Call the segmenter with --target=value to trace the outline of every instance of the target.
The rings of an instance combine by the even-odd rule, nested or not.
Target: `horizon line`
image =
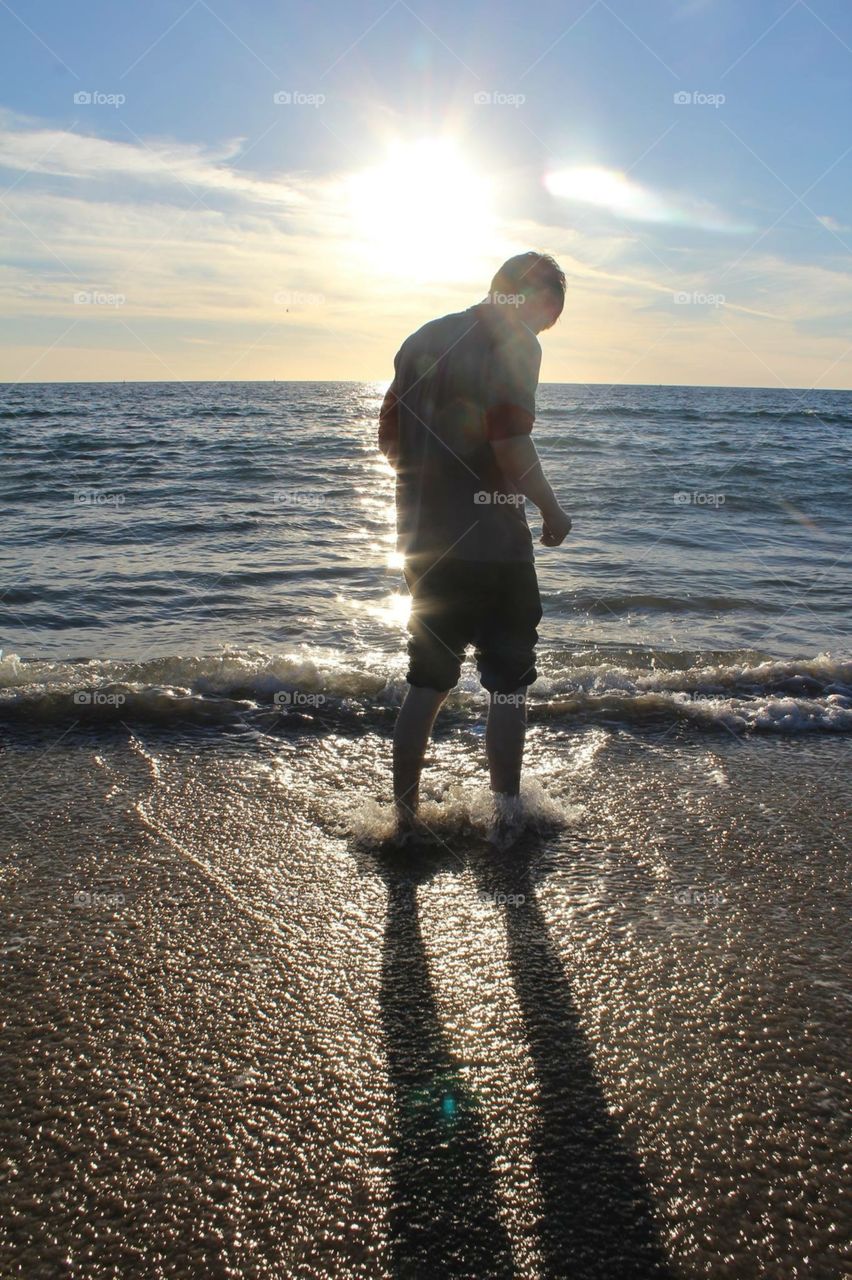
[[[334,379],[177,379],[25,380],[8,382],[0,381],[0,388],[48,386],[102,386],[139,385],[143,386],[246,385],[260,384],[269,385],[363,385],[373,383],[390,383],[390,378]],[[810,392],[841,394],[852,394],[852,387],[803,387],[769,386],[758,384],[666,383],[647,383],[568,381],[540,381],[539,387],[556,386],[613,388],[618,387],[669,389],[778,391],[795,393]]]

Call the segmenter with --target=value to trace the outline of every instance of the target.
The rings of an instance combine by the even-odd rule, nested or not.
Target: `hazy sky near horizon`
[[[503,257],[532,247],[554,253],[570,277],[566,312],[557,328],[543,336],[542,380],[852,388],[852,11],[847,0],[548,0],[526,7],[494,0],[330,0],[321,6],[251,0],[147,0],[145,5],[0,0],[0,221],[3,227],[1,380],[388,378],[401,338],[431,317],[478,301]]]

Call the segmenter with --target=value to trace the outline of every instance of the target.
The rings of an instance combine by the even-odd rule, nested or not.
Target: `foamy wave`
[[[420,807],[416,834],[417,843],[444,846],[452,837],[479,835],[505,848],[514,843],[526,832],[548,832],[563,828],[575,821],[580,811],[574,806],[567,806],[546,791],[539,781],[533,779],[523,781],[520,797],[495,797],[488,788],[453,785],[438,798],[425,798]],[[396,820],[393,806],[368,798],[354,811],[348,811],[340,816],[340,826],[365,848],[376,847],[392,841],[396,833]]]
[[[543,718],[560,718],[581,717],[585,720],[620,720],[635,724],[663,720],[677,720],[703,728],[726,728],[735,732],[764,731],[791,733],[813,730],[847,732],[852,730],[852,707],[849,696],[831,695],[825,699],[784,697],[722,698],[680,693],[637,693],[629,694],[582,695],[556,699],[537,708],[537,714]]]
[[[344,730],[353,723],[384,722],[405,694],[404,661],[376,657],[356,664],[337,651],[306,650],[282,654],[232,649],[217,655],[152,658],[143,662],[96,660],[77,662],[22,661],[13,654],[0,660],[0,716],[10,719],[99,722],[148,720],[228,723],[243,720],[288,727]],[[794,661],[769,660],[753,655],[711,655],[601,651],[541,653],[541,677],[530,693],[530,720],[620,721],[635,725],[651,721],[678,721],[704,729],[787,733],[852,730],[852,663],[826,655]],[[465,717],[483,710],[486,698],[468,671],[447,702],[447,714]]]
[[[331,653],[272,655],[256,650],[226,650],[219,655],[162,657],[139,662],[103,660],[76,662],[23,661],[14,653],[0,660],[0,715],[47,720],[71,718],[101,721],[145,719],[159,720],[230,721],[265,708],[277,716],[306,719],[329,713],[347,699],[374,705],[385,699],[389,705],[402,699],[403,687],[401,679],[395,684],[388,672],[348,666]]]
[[[550,719],[573,715],[596,719],[626,719],[633,723],[657,719],[674,719],[706,728],[722,727],[737,731],[799,732],[809,730],[852,731],[852,662],[839,661],[826,654],[803,660],[726,661],[697,661],[685,667],[677,666],[677,655],[660,655],[667,660],[667,669],[629,667],[615,663],[558,667],[534,687],[542,701],[537,714]]]

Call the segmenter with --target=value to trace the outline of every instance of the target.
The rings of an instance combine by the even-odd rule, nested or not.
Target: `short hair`
[[[550,294],[558,306],[555,319],[561,314],[564,304],[566,285],[565,274],[552,256],[532,251],[509,258],[495,274],[490,287],[490,293],[534,295],[544,293]]]

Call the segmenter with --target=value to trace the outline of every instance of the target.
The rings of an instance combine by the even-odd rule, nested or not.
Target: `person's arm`
[[[541,363],[541,348],[536,338],[527,331],[516,329],[494,349],[489,380],[489,396],[485,416],[486,436],[504,476],[514,487],[537,506],[543,518],[542,544],[549,546],[560,545],[572,527],[570,517],[560,506],[544,474],[531,434],[535,417],[535,399]]]
[[[379,416],[378,444],[380,450],[395,470],[398,451],[399,423],[399,412],[395,380],[386,392]]]
[[[507,479],[539,509],[543,522],[541,542],[548,546],[556,546],[562,543],[569,532],[572,524],[570,516],[561,508],[552,488],[545,475],[533,440],[528,431],[491,439],[491,445],[499,466]]]

